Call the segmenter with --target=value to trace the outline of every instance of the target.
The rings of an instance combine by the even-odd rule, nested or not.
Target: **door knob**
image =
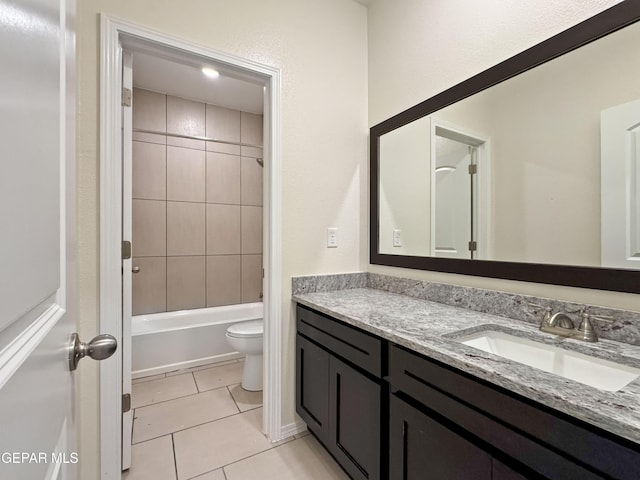
[[[139,266],[134,266],[132,269],[132,273],[136,274],[140,272],[140,270],[141,270]]]
[[[69,351],[69,367],[71,371],[75,370],[80,359],[88,356],[95,360],[102,360],[110,357],[117,350],[117,341],[113,336],[106,334],[102,334],[95,337],[88,343],[81,342],[77,333],[72,333]]]

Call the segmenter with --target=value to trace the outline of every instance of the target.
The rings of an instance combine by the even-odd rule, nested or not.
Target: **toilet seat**
[[[263,336],[263,320],[255,320],[253,321],[243,322],[230,326],[227,330],[227,335],[231,337],[238,338],[255,338]]]

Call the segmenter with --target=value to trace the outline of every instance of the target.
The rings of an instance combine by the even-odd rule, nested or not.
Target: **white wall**
[[[470,2],[463,0],[374,0],[368,8],[369,75],[369,126],[374,125],[402,111],[583,20],[615,4],[619,0],[586,0],[579,2],[572,0],[489,0],[482,2]],[[544,296],[636,310],[640,310],[640,303],[636,295],[464,276],[369,265],[369,271],[413,278]]]
[[[431,222],[430,199],[431,166],[430,149],[430,118],[426,117],[381,136],[379,146],[380,160],[380,253],[403,255],[429,255],[431,250],[430,241]],[[393,247],[393,229],[401,230],[401,247]]]
[[[367,147],[367,79],[366,8],[348,0],[275,0],[268,2],[249,0],[193,0],[178,2],[158,2],[150,0],[83,0],[78,3],[78,171],[80,335],[88,339],[97,333],[99,301],[99,177],[99,12],[104,12],[215,49],[281,68],[283,73],[282,94],[283,293],[282,297],[283,315],[284,397],[283,420],[285,424],[294,421],[294,319],[290,296],[290,276],[317,273],[356,271],[363,265],[368,251],[362,251],[367,230],[361,219],[366,217]],[[99,406],[98,363],[84,364],[79,376],[80,443],[81,479],[99,479]],[[326,227],[338,227],[340,244],[338,249],[326,249]]]

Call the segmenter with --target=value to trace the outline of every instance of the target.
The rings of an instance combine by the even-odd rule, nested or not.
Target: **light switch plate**
[[[337,248],[338,244],[338,229],[335,227],[331,227],[327,229],[327,247],[330,248]]]

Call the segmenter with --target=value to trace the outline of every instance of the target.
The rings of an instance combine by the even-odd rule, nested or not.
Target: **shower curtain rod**
[[[204,141],[209,141],[224,144],[258,148],[262,149],[264,147],[261,145],[257,145],[245,143],[238,142],[234,142],[219,140],[212,138],[201,136],[191,136],[187,135],[164,132],[142,129],[137,129],[135,128],[131,130],[135,133],[144,133],[181,138],[190,139]]]

